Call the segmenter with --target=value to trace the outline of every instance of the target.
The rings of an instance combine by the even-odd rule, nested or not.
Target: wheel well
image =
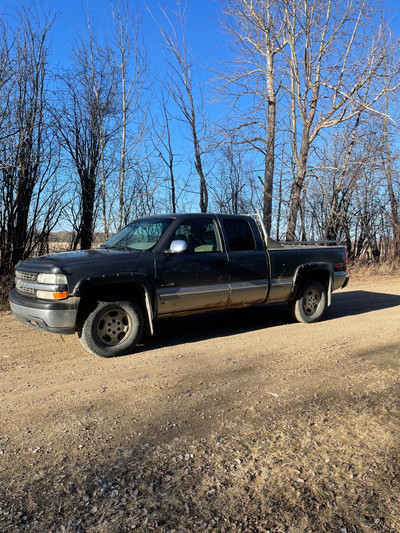
[[[292,294],[291,299],[294,299],[297,295],[301,287],[305,282],[312,281],[317,281],[321,283],[324,287],[327,292],[329,291],[330,274],[328,270],[324,269],[310,270],[304,273],[296,283]]]
[[[109,296],[120,295],[125,299],[131,300],[139,306],[142,312],[144,321],[144,327],[145,331],[150,331],[149,317],[146,309],[145,296],[145,289],[139,284],[130,283],[128,284],[119,283],[117,284],[101,285],[87,289],[81,297],[78,310],[77,321],[77,326],[78,336],[80,334],[84,318],[87,311],[95,302],[104,301]]]

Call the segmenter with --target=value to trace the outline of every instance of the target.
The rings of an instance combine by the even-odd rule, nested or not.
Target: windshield
[[[144,220],[139,220],[135,221],[124,228],[106,242],[103,246],[103,248],[114,248],[138,250],[151,250],[155,246],[173,220],[168,218],[162,218],[164,219]]]

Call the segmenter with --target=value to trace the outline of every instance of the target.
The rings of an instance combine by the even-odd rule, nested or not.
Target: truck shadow
[[[363,314],[374,311],[386,309],[398,306],[400,305],[400,296],[386,293],[379,293],[360,290],[353,290],[355,291],[338,292],[334,292],[332,296],[332,305],[327,311],[325,320],[333,319],[347,316],[351,316]]]
[[[249,308],[211,312],[195,315],[158,320],[155,325],[155,333],[153,337],[146,336],[138,349],[144,351],[220,337],[229,336],[262,329],[282,326],[293,323],[286,303],[259,305]],[[332,305],[327,309],[324,322],[348,316],[360,315],[373,311],[385,309],[400,305],[400,296],[391,294],[354,290],[356,291],[335,292],[332,297]]]

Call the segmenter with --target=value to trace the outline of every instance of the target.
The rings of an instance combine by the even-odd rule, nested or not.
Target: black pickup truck
[[[343,246],[320,246],[310,243],[276,243],[268,238],[260,217],[248,215],[193,214],[179,215],[171,214],[144,218],[134,221],[111,238],[98,249],[50,254],[22,261],[16,267],[16,286],[9,295],[11,309],[18,320],[32,327],[60,334],[71,334],[77,332],[83,345],[89,351],[104,358],[132,353],[144,329],[153,334],[153,323],[156,319],[198,312],[250,306],[262,303],[288,301],[290,314],[300,322],[313,322],[319,320],[330,303],[332,291],[345,286],[348,282],[346,271],[347,256]]]

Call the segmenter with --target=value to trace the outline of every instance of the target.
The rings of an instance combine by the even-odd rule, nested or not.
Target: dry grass
[[[9,276],[4,276],[0,277],[0,312],[9,310],[8,298],[8,294],[14,286],[14,274]]]
[[[26,483],[19,479],[9,480],[1,498],[3,506],[0,516],[0,529],[9,533],[24,530],[36,532],[52,531],[97,533],[130,531],[189,532],[220,531],[264,532],[400,532],[399,431],[400,391],[397,387],[383,389],[380,393],[356,395],[346,398],[328,398],[293,407],[289,412],[277,412],[256,426],[249,422],[230,423],[209,438],[190,442],[181,439],[158,447],[143,445],[137,450],[119,449],[113,457],[104,457],[99,450],[98,460],[87,465],[70,464],[67,459],[58,467],[38,473]]]
[[[49,245],[49,253],[56,253],[69,251],[71,250],[71,246],[70,242],[64,241],[66,242],[50,242]]]
[[[400,263],[395,261],[378,263],[374,262],[369,262],[360,260],[349,265],[349,272],[352,280],[365,281],[372,277],[379,278],[391,278],[395,277],[400,278]]]

